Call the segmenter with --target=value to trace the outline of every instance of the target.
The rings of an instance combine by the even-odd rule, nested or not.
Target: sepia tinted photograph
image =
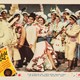
[[[0,4],[0,76],[14,76],[18,73],[16,72],[26,72],[24,73],[31,72],[53,72],[53,73],[58,72],[80,72],[80,5],[78,4]]]

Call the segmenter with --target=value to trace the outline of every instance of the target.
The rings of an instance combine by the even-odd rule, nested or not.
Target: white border
[[[2,4],[6,4],[4,3],[9,4],[80,4],[80,0],[0,0],[1,5]]]
[[[18,75],[14,77],[5,77],[3,78],[1,77],[0,80],[9,80],[10,79],[10,80],[15,80],[16,79],[16,80],[45,80],[46,79],[46,80],[80,80],[80,76],[77,75],[80,74],[80,73],[74,72],[73,73],[68,73],[68,74],[64,72],[66,76],[63,77],[48,77],[48,78],[44,78],[44,77],[29,77],[27,74],[28,72],[19,72],[19,73],[22,73],[22,75],[20,77]],[[80,0],[0,0],[0,4],[80,4]],[[53,74],[56,74],[57,72],[53,72]],[[60,71],[59,74],[63,74]],[[32,73],[35,74],[35,73]],[[30,73],[30,72],[29,72]],[[75,75],[75,76],[74,75]],[[74,77],[73,76],[74,76]]]

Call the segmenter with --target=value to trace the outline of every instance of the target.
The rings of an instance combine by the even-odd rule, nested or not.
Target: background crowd
[[[20,10],[17,5],[15,9],[11,8],[11,11],[7,11],[6,7],[3,5],[2,4],[0,11],[0,47],[7,46],[9,50],[9,54],[10,58],[14,65],[16,69],[18,68],[22,68],[24,64],[25,66],[27,71],[40,71],[52,70],[59,71],[58,66],[59,68],[60,64],[65,64],[63,63],[68,62],[65,71],[69,71],[69,72],[79,66],[80,66],[80,10],[74,12],[67,8],[66,7],[62,13],[57,5],[55,10],[55,8],[50,10],[50,13],[46,14],[45,15],[42,8],[42,11],[29,13],[27,11],[25,7],[23,10]]]

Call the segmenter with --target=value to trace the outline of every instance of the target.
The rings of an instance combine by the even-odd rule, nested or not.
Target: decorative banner
[[[0,49],[0,76],[13,76],[17,73],[15,68],[12,63],[9,56],[8,48],[6,47],[4,47]]]

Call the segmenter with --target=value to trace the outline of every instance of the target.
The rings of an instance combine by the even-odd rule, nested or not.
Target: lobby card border
[[[0,4],[80,4],[80,0],[0,0]]]

